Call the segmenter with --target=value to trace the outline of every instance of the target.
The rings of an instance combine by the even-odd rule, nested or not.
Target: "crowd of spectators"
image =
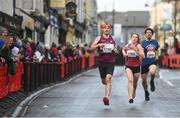
[[[32,39],[28,37],[24,39],[19,38],[19,37],[14,35],[10,35],[6,32],[4,32],[0,34],[0,61],[4,63],[7,63],[8,67],[8,72],[12,74],[15,74],[15,63],[19,61],[26,62],[61,62],[61,57],[63,56],[66,62],[67,61],[71,61],[71,60],[79,57],[84,56],[88,57],[91,53],[94,53],[94,50],[91,49],[89,45],[85,44],[82,46],[77,45],[73,45],[67,42],[66,44],[62,45],[58,45],[53,42],[51,45],[51,46],[47,44],[42,44],[44,43],[40,42],[35,43]]]

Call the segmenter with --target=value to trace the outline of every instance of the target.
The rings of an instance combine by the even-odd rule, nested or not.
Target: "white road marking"
[[[169,81],[162,78],[164,78],[162,72],[161,71],[159,72],[160,78],[160,79],[167,83],[168,85],[173,86],[175,86]]]
[[[166,80],[162,80],[168,84],[168,85],[173,86],[173,85],[170,81]]]

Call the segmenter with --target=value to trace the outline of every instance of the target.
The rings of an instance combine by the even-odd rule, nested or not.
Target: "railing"
[[[70,77],[84,70],[95,67],[96,63],[96,58],[94,55],[90,55],[89,57],[82,56],[75,59],[73,59],[67,62],[65,62],[65,58],[63,57],[61,58],[61,62],[33,63],[35,62],[24,63],[24,64],[21,62],[16,63],[16,73],[17,74],[13,75],[8,74],[7,69],[7,65],[4,63],[0,63],[0,99],[1,99],[7,96],[9,93],[14,92],[21,90],[22,90],[27,93],[31,92],[36,90],[44,85],[47,85],[52,83],[56,83],[60,82],[65,81]]]

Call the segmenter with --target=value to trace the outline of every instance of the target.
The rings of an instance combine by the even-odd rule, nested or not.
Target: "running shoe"
[[[103,98],[104,105],[109,105],[109,98],[106,96],[104,97]]]
[[[154,80],[150,80],[151,90],[153,93],[155,90]]]
[[[149,96],[149,92],[147,91],[145,91],[145,101],[149,101],[150,100]]]
[[[133,103],[135,101],[133,99],[129,99],[129,103]]]

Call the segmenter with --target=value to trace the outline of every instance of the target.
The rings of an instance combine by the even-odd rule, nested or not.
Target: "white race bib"
[[[113,49],[114,51],[114,44],[105,44],[105,45],[102,50],[103,50],[103,53],[111,53],[112,51]]]
[[[136,51],[134,50],[128,50],[127,53],[128,57],[136,57],[137,55]]]
[[[153,51],[148,51],[147,54],[147,58],[155,58],[155,52]]]

